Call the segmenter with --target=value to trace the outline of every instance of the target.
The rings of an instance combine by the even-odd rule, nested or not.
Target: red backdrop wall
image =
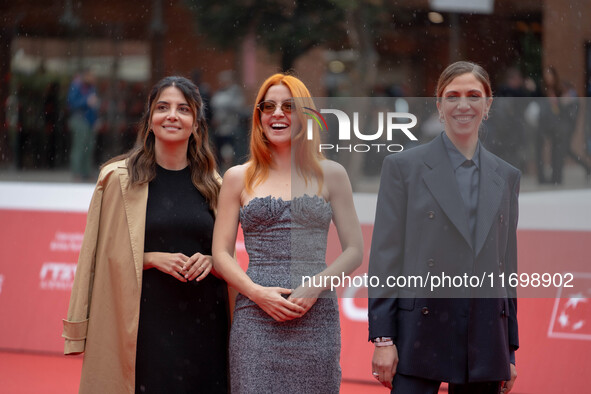
[[[521,347],[517,354],[518,379],[515,392],[550,393],[572,393],[587,392],[589,384],[586,372],[591,364],[591,246],[591,220],[585,229],[586,219],[559,216],[559,220],[544,226],[537,225],[538,215],[545,215],[545,209],[540,211],[538,197],[529,200],[526,195],[519,204],[526,217],[518,232],[519,272],[575,272],[579,286],[577,292],[571,294],[566,290],[553,289],[552,294],[545,298],[520,298],[518,308]],[[8,201],[14,191],[3,189],[0,184],[0,317],[0,349],[62,353],[63,346],[61,318],[65,318],[79,249],[83,234],[91,187],[85,192],[83,201],[77,203],[69,210],[60,206],[52,207],[45,202],[37,210],[32,203],[21,204]],[[373,346],[367,342],[367,307],[366,290],[361,290],[352,297],[340,297],[342,338],[341,362],[344,380],[371,381],[371,359]],[[366,249],[363,264],[353,275],[366,273],[372,228],[370,214],[360,211]],[[326,261],[331,262],[341,250],[336,232],[331,226]],[[238,243],[238,257],[244,267],[248,263],[241,237]],[[562,207],[555,195],[548,201],[558,209],[578,210],[576,204]],[[586,194],[579,203],[591,205],[591,194]],[[38,196],[46,201],[43,187],[39,185]],[[60,193],[68,193],[67,186]]]

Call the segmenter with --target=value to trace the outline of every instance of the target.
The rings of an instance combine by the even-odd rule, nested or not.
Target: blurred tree
[[[184,0],[195,14],[199,31],[211,42],[224,48],[234,48],[249,34],[254,34],[257,42],[273,53],[281,53],[281,68],[286,71],[292,68],[296,59],[311,49],[322,44],[333,47],[347,41],[348,29],[345,22],[347,9],[360,1],[352,0],[339,0],[335,1],[323,0],[226,0],[221,2],[217,0]]]
[[[381,7],[383,1],[379,0],[342,0],[341,2],[344,6],[348,40],[350,47],[356,51],[357,55],[353,72],[351,76],[353,85],[358,87],[364,95],[370,93],[374,86],[377,78],[379,56],[376,46],[377,41],[381,35],[382,29],[388,29],[390,25],[381,23],[382,16],[389,13]]]
[[[530,30],[527,30],[520,38],[520,42],[522,46],[522,50],[523,56],[517,57],[517,61],[526,76],[531,78],[538,83],[540,83],[542,72],[542,58],[541,54],[543,49],[541,38]]]

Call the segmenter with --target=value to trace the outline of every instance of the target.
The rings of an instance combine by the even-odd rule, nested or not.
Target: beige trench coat
[[[127,168],[123,160],[109,164],[101,172],[90,205],[84,237],[80,253],[67,316],[63,323],[64,327],[62,335],[65,339],[65,355],[85,352],[80,385],[80,393],[135,393],[135,364],[142,278],[145,224],[148,189],[148,183],[130,188]]]

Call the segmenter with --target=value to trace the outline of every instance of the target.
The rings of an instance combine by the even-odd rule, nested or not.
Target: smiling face
[[[492,102],[492,98],[486,97],[484,85],[479,81],[473,73],[465,73],[456,77],[446,86],[437,102],[437,107],[440,115],[440,119],[444,121],[446,133],[452,140],[470,138],[477,138],[478,134],[478,130],[482,121],[488,114],[489,109]]]
[[[276,147],[290,145],[292,134],[299,130],[299,121],[295,112],[290,113],[281,111],[281,104],[286,101],[289,101],[293,99],[292,95],[289,89],[284,85],[272,85],[267,91],[264,98],[264,102],[274,102],[276,105],[274,112],[268,114],[263,112],[260,113],[261,121],[263,132],[267,140],[271,145]]]
[[[151,126],[155,136],[157,146],[160,144],[172,145],[179,144],[187,144],[190,136],[194,129],[194,115],[189,105],[182,92],[173,85],[164,89],[155,103],[152,111]]]

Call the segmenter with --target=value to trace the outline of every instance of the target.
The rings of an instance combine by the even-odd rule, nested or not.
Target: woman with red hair
[[[249,162],[233,167],[226,172],[220,195],[213,242],[214,268],[238,293],[230,339],[230,377],[232,393],[288,392],[309,392],[338,393],[340,385],[340,333],[338,304],[333,292],[325,292],[330,286],[330,277],[349,274],[361,264],[363,249],[363,241],[353,202],[351,186],[345,169],[340,165],[323,157],[319,150],[319,136],[316,127],[309,137],[305,126],[306,118],[301,109],[314,107],[309,91],[299,79],[289,75],[275,74],[266,80],[259,90],[253,114]],[[342,253],[327,267],[325,260],[327,233],[332,218],[342,246]],[[233,258],[239,222],[242,226],[246,249],[249,255],[249,266],[246,274]]]

